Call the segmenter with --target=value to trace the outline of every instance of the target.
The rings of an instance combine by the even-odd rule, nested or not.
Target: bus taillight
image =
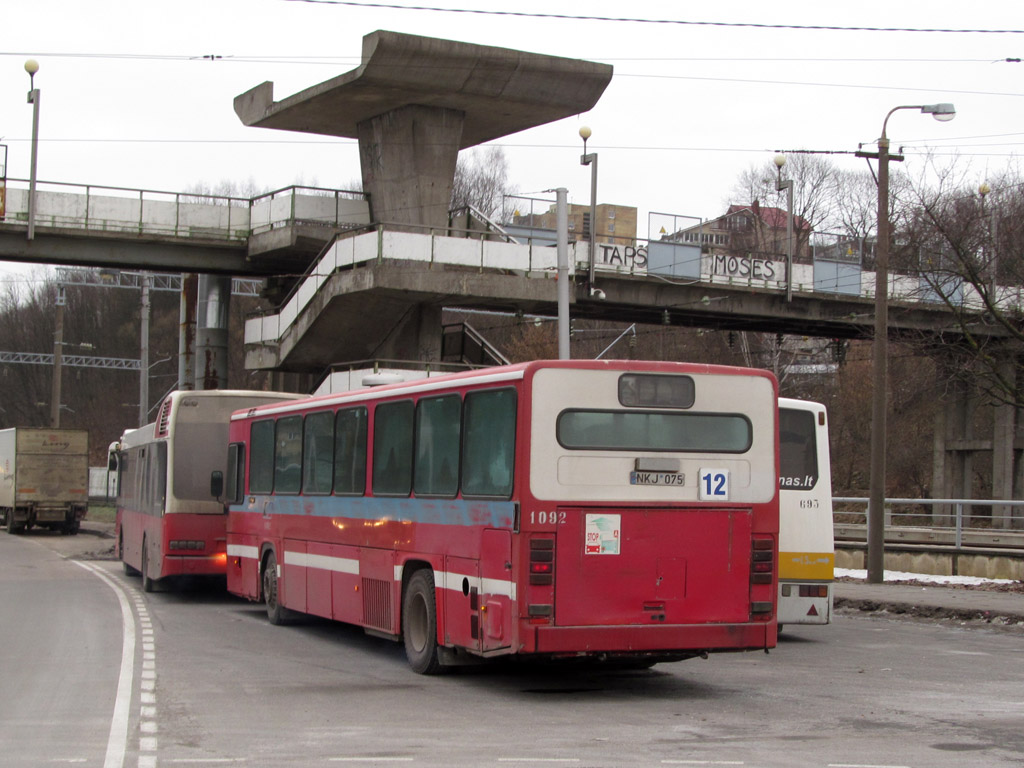
[[[772,537],[755,535],[752,539],[751,562],[751,597],[751,617],[756,620],[769,620],[774,612],[774,601],[769,599],[775,573],[775,543]]]
[[[545,586],[553,584],[554,566],[554,540],[546,538],[532,538],[530,542],[530,560],[529,565],[531,585]]]
[[[774,547],[772,538],[753,538],[752,545],[751,584],[771,584],[774,570]]]

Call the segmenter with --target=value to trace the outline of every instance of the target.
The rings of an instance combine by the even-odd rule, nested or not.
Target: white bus
[[[118,553],[127,574],[141,574],[143,591],[151,592],[160,578],[183,575],[224,575],[226,559],[225,510],[222,501],[211,495],[211,472],[225,469],[229,421],[232,411],[300,397],[286,393],[232,390],[172,391],[162,403],[155,422],[124,433],[120,441],[111,445],[108,466],[119,473],[115,532]]]
[[[825,407],[818,403],[786,398],[779,398],[780,484],[779,504],[780,508],[778,622],[780,629],[787,624],[830,624],[833,609],[834,539],[827,416]]]

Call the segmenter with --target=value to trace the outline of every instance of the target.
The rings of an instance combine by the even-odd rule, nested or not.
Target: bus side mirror
[[[223,495],[224,483],[223,471],[216,470],[211,473],[210,492],[211,496],[218,499]]]
[[[116,471],[118,467],[117,466],[117,454],[111,453],[108,457],[108,471]]]

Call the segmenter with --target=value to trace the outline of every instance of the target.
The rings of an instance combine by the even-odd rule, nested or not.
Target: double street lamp
[[[953,104],[942,103],[929,105],[908,105],[898,106],[889,111],[884,120],[877,154],[858,152],[857,156],[878,159],[878,180],[877,238],[875,260],[875,318],[873,348],[873,381],[872,404],[870,482],[869,486],[867,575],[869,583],[882,583],[884,579],[884,504],[885,492],[888,335],[887,298],[888,286],[889,228],[889,160],[902,161],[902,156],[889,154],[889,140],[886,133],[888,120],[896,111],[912,109],[931,115],[938,121],[945,122],[953,119],[956,113]]]

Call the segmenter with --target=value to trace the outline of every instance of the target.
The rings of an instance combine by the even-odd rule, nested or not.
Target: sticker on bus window
[[[619,542],[620,544],[621,514],[587,514],[585,524],[585,554],[608,555],[620,555]]]
[[[729,499],[729,472],[725,469],[709,469],[701,468],[698,475],[699,500],[721,501]]]

